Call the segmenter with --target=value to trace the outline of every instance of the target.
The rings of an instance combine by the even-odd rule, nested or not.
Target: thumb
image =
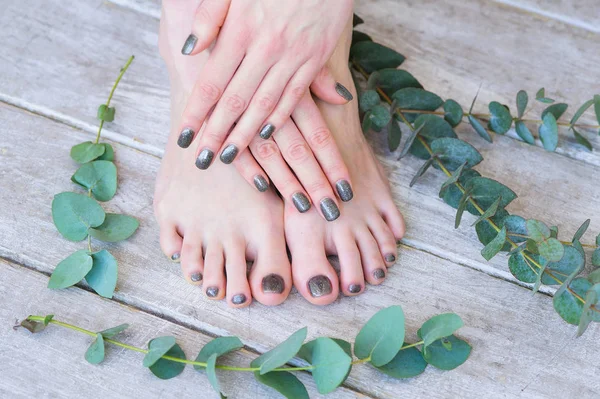
[[[196,11],[193,18],[192,32],[188,37],[183,46],[181,51],[183,55],[195,55],[207,49],[218,36],[220,29],[224,22],[229,9],[230,0],[204,0],[200,5]]]
[[[328,66],[326,65],[320,71],[310,87],[313,94],[320,99],[328,103],[338,105],[346,104],[354,98],[351,90],[352,88],[353,82],[347,83],[345,85],[339,82],[335,79]]]

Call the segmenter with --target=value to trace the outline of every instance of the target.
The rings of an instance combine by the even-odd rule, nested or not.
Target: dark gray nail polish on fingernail
[[[232,297],[232,303],[237,305],[242,304],[246,302],[246,296],[243,294],[237,294]]]
[[[198,168],[202,170],[206,170],[210,165],[212,162],[214,156],[214,152],[207,148],[206,148],[201,151],[196,160],[195,164]]]
[[[276,274],[271,274],[264,277],[262,281],[262,288],[264,293],[275,293],[279,294],[284,291],[285,283],[282,277]]]
[[[265,192],[269,188],[269,184],[267,180],[262,176],[260,175],[256,175],[253,180],[256,187],[260,192]]]
[[[178,252],[176,253],[175,253],[171,256],[171,260],[174,261],[178,261],[180,258],[180,253]]]
[[[292,195],[292,201],[294,205],[300,213],[304,213],[308,211],[310,209],[311,205],[309,200],[304,193],[300,192],[298,192]]]
[[[211,298],[213,298],[217,297],[219,293],[219,289],[216,287],[208,287],[206,290],[206,295]]]
[[[197,43],[198,38],[193,34],[190,34],[186,40],[182,48],[181,53],[184,55],[188,55],[192,52],[195,47]]]
[[[341,83],[337,82],[335,86],[335,89],[338,94],[343,98],[348,101],[349,101],[353,100],[353,96],[349,90],[344,86]]]
[[[350,284],[348,288],[348,291],[351,293],[358,293],[360,292],[362,288],[361,285],[357,284]]]
[[[385,254],[385,261],[389,263],[392,263],[396,261],[396,259],[395,255],[391,254],[387,254],[386,256]]]
[[[327,198],[322,199],[320,203],[320,207],[322,212],[324,216],[327,221],[333,221],[337,219],[340,215],[339,209],[335,203],[331,198],[325,197]]]
[[[223,150],[220,156],[220,159],[223,163],[227,164],[231,164],[237,155],[238,153],[238,148],[234,144],[230,144]]]
[[[351,200],[353,197],[353,191],[351,186],[348,181],[344,180],[339,180],[336,184],[336,189],[338,194],[340,198],[343,202],[347,202]]]
[[[259,136],[263,139],[269,139],[274,132],[275,130],[275,126],[269,123],[262,127],[259,133]]]
[[[331,282],[327,276],[321,275],[312,277],[307,284],[312,297],[319,297],[330,294],[332,291],[332,287]]]
[[[177,143],[179,147],[183,148],[187,148],[189,147],[191,143],[193,138],[194,132],[191,128],[187,128],[183,129],[179,136]]]
[[[194,273],[190,275],[190,280],[193,282],[197,282],[201,281],[203,277],[201,273]]]
[[[379,280],[385,278],[385,271],[382,269],[377,269],[373,272],[373,276],[377,279]]]

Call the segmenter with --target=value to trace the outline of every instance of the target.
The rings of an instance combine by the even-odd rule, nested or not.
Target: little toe
[[[227,278],[227,301],[230,306],[236,308],[246,307],[251,303],[252,299],[250,287],[247,278],[247,264],[245,254],[245,243],[240,239],[234,239],[230,244],[225,246],[225,266]]]
[[[366,228],[357,233],[357,241],[360,253],[365,279],[371,284],[377,285],[383,282],[387,273],[385,262],[380,252],[379,248],[375,239],[369,230]]]
[[[258,250],[249,279],[253,298],[264,305],[272,306],[281,304],[288,296],[292,286],[291,267],[287,255],[283,238],[279,246],[272,242],[267,242],[264,248]]]
[[[181,266],[184,277],[189,283],[196,285],[202,285],[204,266],[202,246],[201,240],[193,234],[187,234],[184,239],[181,251]]]
[[[169,259],[175,262],[180,262],[182,244],[183,240],[181,236],[177,232],[175,225],[171,224],[165,224],[161,225],[160,232],[160,245],[163,252]]]
[[[395,237],[388,225],[378,216],[376,216],[369,221],[369,229],[377,243],[381,254],[388,268],[394,265],[397,259],[397,246]]]
[[[355,240],[349,231],[347,234],[339,234],[334,239],[336,250],[340,264],[340,288],[345,295],[351,296],[360,294],[364,289],[364,279],[360,253]]]
[[[226,280],[224,270],[224,259],[223,250],[221,246],[215,243],[207,245],[204,261],[204,280],[203,287],[206,295],[209,299],[216,300],[224,299],[226,292]]]

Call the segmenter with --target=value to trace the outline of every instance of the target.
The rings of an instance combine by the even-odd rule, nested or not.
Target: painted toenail
[[[348,291],[351,293],[358,293],[360,292],[362,288],[361,285],[357,284],[350,284],[348,288]]]
[[[382,269],[376,269],[373,273],[374,278],[379,280],[385,278],[385,271]]]
[[[340,215],[339,209],[335,203],[331,198],[325,197],[327,198],[322,199],[320,203],[320,207],[322,212],[324,216],[327,221],[333,221],[337,219]]]
[[[247,298],[246,297],[244,294],[236,294],[238,295],[234,295],[232,299],[232,303],[237,305],[245,303]]]
[[[395,255],[391,254],[387,254],[386,256],[385,254],[385,261],[389,263],[392,263],[396,261],[396,259]]]
[[[193,138],[194,132],[191,128],[186,128],[184,129],[183,129],[179,136],[177,143],[181,148],[187,148],[189,147],[191,143]]]
[[[353,197],[353,191],[348,181],[344,180],[339,180],[336,184],[336,189],[341,200],[345,202],[346,202],[350,201]]]
[[[275,126],[269,123],[262,127],[259,133],[259,136],[263,139],[269,139],[274,132],[275,130]]]
[[[310,292],[312,297],[319,297],[330,294],[332,291],[332,286],[329,278],[323,275],[319,275],[312,278],[308,281],[308,288]]]
[[[190,34],[186,40],[182,48],[181,53],[184,55],[188,55],[192,52],[195,47],[197,43],[198,38],[193,34]]]
[[[194,273],[190,275],[190,280],[193,282],[197,282],[201,281],[203,277],[201,273]]]
[[[335,87],[336,92],[343,98],[348,101],[349,101],[353,100],[353,96],[349,90],[339,82],[336,82]]]
[[[226,164],[231,164],[237,155],[238,153],[238,148],[234,144],[230,144],[223,150],[220,156],[221,161]]]
[[[275,293],[279,294],[284,291],[285,283],[282,277],[276,274],[271,274],[264,277],[262,281],[262,288],[264,293]]]
[[[198,168],[202,170],[206,170],[210,165],[212,161],[214,156],[214,152],[207,148],[204,148],[200,153],[195,163],[195,164]]]
[[[174,261],[178,261],[180,258],[180,253],[178,252],[176,253],[175,253],[171,256],[171,260]]]
[[[256,175],[253,180],[256,187],[260,192],[264,192],[269,188],[269,184],[266,179],[262,176],[260,175]]]
[[[300,192],[296,193],[292,195],[292,200],[294,205],[300,213],[304,213],[308,211],[311,207],[310,201],[309,200],[304,193]]]
[[[219,288],[215,287],[208,287],[206,290],[206,295],[211,298],[214,298],[218,296],[219,292]]]

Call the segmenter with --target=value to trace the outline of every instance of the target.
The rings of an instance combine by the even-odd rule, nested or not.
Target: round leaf
[[[216,392],[222,397],[225,397],[221,392],[220,385],[216,373],[216,364],[217,354],[215,353],[208,357],[206,364],[206,371],[207,377],[211,385]]]
[[[105,242],[117,242],[128,238],[136,231],[139,226],[139,223],[137,219],[130,216],[119,214],[107,213],[103,223],[97,227],[89,229],[89,234],[95,238]]]
[[[551,232],[549,228],[542,222],[534,219],[529,219],[531,220],[527,220],[526,225],[527,231],[530,238],[537,242],[540,242],[550,237]]]
[[[555,151],[557,147],[558,143],[558,127],[556,119],[552,113],[548,113],[542,119],[543,123],[539,126],[539,135],[541,140],[544,147],[547,151]]]
[[[404,314],[400,306],[391,306],[381,310],[371,317],[357,335],[354,348],[355,354],[359,359],[364,359],[370,357],[370,362],[375,366],[381,366],[391,361],[395,356],[401,347],[404,341],[405,328],[404,323]]]
[[[535,272],[535,266],[529,264],[525,258],[523,253],[519,252],[511,255],[508,262],[510,272],[520,281],[527,283],[534,283],[537,278],[537,272]],[[528,255],[534,257],[534,259],[539,258],[536,254],[530,254]],[[538,262],[539,259],[535,261]]]
[[[55,196],[52,203],[52,214],[54,223],[61,234],[67,239],[73,241],[81,241],[87,237],[89,228],[99,226],[104,222],[105,214],[101,206],[94,200],[84,195],[68,192],[63,192]]]
[[[420,129],[419,136],[425,139],[426,142],[430,144],[433,140],[444,137],[457,138],[456,134],[448,122],[436,115],[420,115],[415,121],[414,125],[416,129]],[[418,157],[419,158],[427,160],[431,157],[429,153],[423,145],[422,145],[417,138],[412,144],[410,148],[410,153]]]
[[[176,341],[174,337],[170,336],[163,336],[151,340],[148,344],[149,352],[144,356],[143,363],[144,367],[149,367],[153,365],[175,345],[176,345]]]
[[[108,201],[115,195],[117,187],[117,169],[113,162],[98,160],[81,166],[72,177],[72,181],[91,191],[94,197],[100,201]]]
[[[352,46],[350,53],[350,58],[361,66],[365,72],[370,73],[374,71],[386,68],[396,68],[405,60],[404,56],[393,50],[380,44],[370,41],[360,41]]]
[[[242,348],[243,344],[239,338],[234,336],[229,337],[218,337],[214,339],[209,342],[202,348],[197,357],[195,361],[205,363],[211,355],[216,354],[218,357]],[[198,366],[194,365],[195,370],[202,370],[205,368]]]
[[[558,103],[550,106],[545,109],[542,113],[541,118],[544,119],[545,115],[549,113],[551,113],[555,118],[557,120],[565,113],[568,107],[568,104],[562,103]]]
[[[435,316],[426,321],[422,326],[420,330],[422,339],[424,342],[424,347],[427,347],[439,339],[452,335],[453,333],[464,325],[462,319],[457,315],[453,313],[447,313]]]
[[[112,298],[116,286],[118,273],[117,260],[106,250],[102,250],[92,254],[93,265],[89,273],[85,277],[87,283],[100,295],[106,298]]]
[[[467,162],[466,167],[470,168],[480,163],[483,159],[480,153],[475,148],[465,141],[459,139],[446,137],[434,140],[431,144],[431,149],[440,159],[448,170],[453,171],[457,169],[465,162]],[[434,167],[439,168],[439,166],[434,163]]]
[[[549,263],[546,268],[546,271],[550,271],[559,282],[552,278],[545,271],[541,280],[544,285],[554,285],[561,284],[576,270],[582,269],[584,265],[584,259],[580,252],[575,248],[571,246],[564,246],[564,254],[561,259]]]
[[[102,331],[100,333],[104,338],[108,338],[108,339],[112,338],[129,327],[129,324],[125,323]]]
[[[91,161],[98,158],[105,153],[106,147],[102,144],[96,144],[89,141],[75,145],[71,148],[70,155],[73,160],[79,163],[83,164]]]
[[[463,194],[456,185],[452,184],[440,190],[439,196],[443,199],[445,203],[456,209],[457,209],[461,198]],[[472,178],[481,176],[476,170],[468,169],[463,172],[458,180],[463,186]]]
[[[104,340],[102,335],[98,332],[96,338],[89,347],[85,354],[85,358],[89,363],[94,364],[99,364],[104,360],[105,354]]]
[[[500,210],[505,207],[517,197],[515,193],[510,188],[495,180],[483,177],[474,177],[465,182],[465,189],[472,189],[471,195],[482,209],[488,209],[500,196],[501,198],[499,205]],[[475,215],[479,215],[479,213],[471,204],[466,208],[469,212]]]
[[[301,347],[307,335],[307,328],[305,327],[297,331],[284,341],[271,350],[263,354],[251,362],[252,367],[260,367],[260,373],[263,374],[267,373],[285,364],[297,354]]]
[[[584,304],[576,298],[571,291],[572,291],[581,297],[585,297],[586,292],[592,285],[589,281],[583,278],[575,278],[569,285],[570,291],[569,289],[557,291],[557,292],[553,299],[553,304],[556,311],[567,323],[577,325],[579,324]]]
[[[255,371],[254,375],[257,380],[261,383],[274,389],[288,399],[309,399],[309,395],[305,387],[299,379],[290,372],[272,372],[265,374],[261,374]]]
[[[488,244],[497,236],[497,232],[491,225],[488,221],[484,220],[476,224],[476,232],[479,240],[484,246]],[[510,235],[509,228],[506,224],[505,220],[509,217],[507,211],[503,209],[499,209],[493,217],[490,218],[497,226],[502,227],[507,227],[507,235]],[[511,246],[507,242],[502,249],[502,251],[510,251]]]
[[[413,110],[434,111],[443,105],[444,101],[437,95],[431,92],[418,88],[409,87],[397,91],[392,95],[392,99],[396,101],[397,107],[398,109]],[[406,119],[410,122],[414,122],[418,115],[418,114],[410,113],[412,114],[405,114]]]
[[[359,31],[353,30],[352,35],[352,46],[356,43],[363,41],[372,41],[372,38],[368,35],[364,33]]]
[[[161,358],[159,358],[154,364],[149,367],[150,371],[156,376],[161,379],[165,380],[173,378],[177,376],[182,373],[185,367],[185,363],[175,362],[174,361]],[[178,344],[174,344],[164,355],[181,359],[186,359],[185,354],[181,348]]]
[[[524,141],[529,144],[534,144],[535,142],[533,135],[524,122],[518,120],[515,124],[515,129],[520,138]]]
[[[321,337],[314,340],[312,355],[312,374],[319,393],[326,394],[333,391],[344,382],[348,375],[350,370],[352,359],[337,343],[330,338],[325,337]]]
[[[512,117],[509,110],[503,105],[498,102],[494,101],[489,104],[490,118],[489,122],[491,129],[495,132],[499,134],[505,134],[510,128],[512,124]]]
[[[114,150],[112,146],[110,144],[106,143],[102,143],[102,144],[105,148],[104,152],[101,156],[97,158],[97,160],[114,161]]]
[[[406,71],[397,69],[388,68],[384,69],[378,70],[376,79],[374,83],[389,96],[391,96],[397,91],[401,89],[410,87],[417,88],[422,88],[422,86],[413,75]]]
[[[370,111],[369,117],[372,123],[371,128],[376,131],[380,131],[389,123],[391,119],[391,115],[389,109],[382,105],[375,105]]]
[[[79,250],[69,256],[58,264],[54,270],[51,276],[48,284],[48,288],[53,289],[61,289],[69,287],[81,281],[91,269],[93,261],[91,256],[84,250]]]
[[[410,378],[420,374],[424,371],[427,366],[427,362],[425,361],[421,352],[416,347],[411,347],[411,348],[400,350],[396,356],[388,363],[380,367],[376,368],[387,375],[397,379]]]
[[[495,238],[482,249],[481,253],[484,258],[489,261],[491,259],[502,249],[505,244],[506,240],[506,227],[502,227],[502,228]]]
[[[463,118],[464,113],[462,108],[455,100],[449,99],[444,102],[443,108],[444,110],[444,119],[453,127],[455,127],[461,123]]]
[[[551,262],[557,262],[561,260],[564,254],[564,248],[560,241],[555,238],[549,238],[546,240],[538,243],[538,250],[541,256]]]
[[[360,109],[364,112],[366,112],[370,110],[377,105],[381,104],[381,100],[378,93],[374,90],[366,90],[360,95],[359,100]]]
[[[423,354],[424,360],[429,364],[439,369],[446,370],[452,370],[464,363],[470,355],[471,347],[467,342],[452,335],[451,336],[438,340],[428,346],[426,351]]]

